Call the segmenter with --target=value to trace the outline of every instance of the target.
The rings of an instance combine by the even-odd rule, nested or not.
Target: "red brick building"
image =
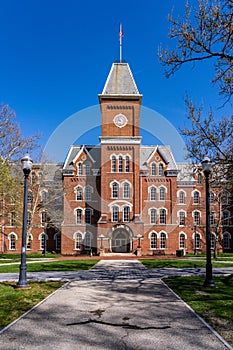
[[[102,132],[100,138],[100,146],[72,145],[64,164],[46,164],[43,172],[40,164],[35,165],[31,177],[31,181],[33,185],[33,177],[37,177],[36,183],[41,182],[38,191],[37,211],[33,217],[30,233],[31,251],[43,251],[45,243],[48,250],[60,251],[64,254],[70,255],[88,252],[104,254],[109,252],[130,253],[140,252],[144,255],[175,254],[181,250],[185,252],[205,251],[205,198],[204,177],[200,169],[189,164],[177,164],[169,146],[143,146],[140,134],[140,111],[142,96],[138,90],[128,63],[114,63],[111,69],[102,93],[99,97],[102,119]],[[232,251],[232,225],[230,205],[230,195],[226,190],[212,189],[210,198],[211,208],[211,244],[213,249],[217,233],[219,250]],[[19,229],[5,225],[5,251],[18,251],[20,245],[17,241],[21,234]],[[15,243],[10,239],[16,234]]]

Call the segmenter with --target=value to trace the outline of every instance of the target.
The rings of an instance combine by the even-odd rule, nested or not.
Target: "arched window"
[[[41,198],[42,202],[45,202],[43,203],[47,202],[48,198],[48,191],[46,190],[42,190],[41,193]]]
[[[123,186],[123,198],[130,198],[130,187],[129,183],[125,182]]]
[[[47,221],[47,211],[45,210],[41,212],[41,224],[44,226]]]
[[[112,156],[111,161],[111,170],[112,172],[116,172],[116,156]]]
[[[9,250],[16,250],[16,245],[17,235],[15,233],[11,233],[11,235],[10,233],[8,237],[9,241]]]
[[[210,235],[210,241],[211,249],[214,250],[215,248],[215,236],[212,232]]]
[[[197,178],[197,182],[198,184],[202,184],[202,174],[200,173],[198,173]]]
[[[78,224],[82,224],[82,209],[77,209],[76,212],[76,223]]]
[[[16,213],[17,212],[14,211],[10,212],[10,226],[16,226]]]
[[[198,191],[194,191],[193,196],[193,203],[195,204],[199,204],[200,200],[200,196]]]
[[[78,174],[80,177],[83,173],[83,168],[82,163],[78,163]]]
[[[179,214],[179,225],[184,226],[185,224],[185,212],[184,211],[180,211]]]
[[[32,244],[32,235],[30,234],[28,235],[27,236],[27,244],[26,248],[27,250],[31,250],[32,246],[31,248]]]
[[[130,172],[130,160],[129,156],[126,156],[125,159],[125,172]]]
[[[41,171],[40,173],[39,171],[38,176],[38,180],[39,184],[41,184],[43,176]]]
[[[156,208],[155,210],[154,208],[150,210],[150,223],[152,224],[156,224]]]
[[[91,224],[91,216],[92,212],[91,208],[86,208],[85,211],[85,223],[87,224]]]
[[[164,167],[162,163],[160,163],[159,166],[159,176],[163,176],[164,174]]]
[[[32,185],[36,184],[36,176],[35,172],[32,172],[31,176],[32,180]]]
[[[152,201],[156,200],[156,188],[155,187],[151,187],[150,192],[150,200]]]
[[[127,206],[126,205],[123,209],[123,221],[125,222],[129,222],[130,220],[130,208]]]
[[[82,238],[82,234],[78,232],[77,234],[76,232],[75,239],[75,250],[81,250]]]
[[[215,223],[215,212],[212,211],[210,214],[210,225],[214,225]]]
[[[153,163],[151,165],[151,174],[152,176],[156,176],[156,165],[157,164]]]
[[[160,235],[160,249],[166,249],[166,235],[163,231]]]
[[[199,233],[195,233],[194,236],[194,249],[200,249],[201,248],[200,241],[201,243],[200,234]]]
[[[84,242],[85,249],[91,249],[91,234],[88,232],[86,232]]]
[[[194,211],[193,215],[194,219],[194,226],[199,226],[200,224],[200,212],[198,211]]]
[[[122,156],[119,156],[118,163],[118,171],[121,172],[123,171],[123,160]]]
[[[48,235],[44,232],[42,233],[41,233],[39,237],[40,243],[40,250],[44,251],[46,248],[46,244],[47,246],[46,242],[48,239]]]
[[[209,198],[210,204],[214,204],[214,201],[215,197],[214,192],[211,191],[210,193],[210,197]]]
[[[31,226],[32,216],[32,214],[29,210],[27,213],[27,227]]]
[[[92,175],[91,174],[91,168],[89,163],[87,163],[85,164],[86,172],[86,176]]]
[[[61,250],[61,233],[59,232],[60,233],[56,233],[54,237],[55,241],[55,247],[57,248],[55,248],[57,252],[60,252]]]
[[[92,192],[92,188],[89,186],[88,185],[85,189],[85,200],[87,201],[91,201]]]
[[[166,191],[164,187],[160,187],[159,192],[160,200],[163,201],[166,199]]]
[[[221,200],[223,205],[228,205],[229,203],[229,192],[225,190],[223,190],[221,194]]]
[[[160,215],[160,224],[166,224],[166,210],[164,209],[160,209],[159,213]]]
[[[112,209],[112,221],[114,222],[118,222],[119,220],[118,221],[119,215],[119,208],[117,206],[113,206]]]
[[[156,249],[157,247],[157,234],[154,232],[152,232],[150,236],[150,248],[152,249]]]
[[[32,204],[33,202],[33,196],[32,191],[29,190],[28,193],[28,204]]]
[[[114,182],[112,185],[112,198],[118,198],[119,191],[119,187],[118,183]]]
[[[222,213],[222,225],[225,226],[229,226],[229,222],[230,212],[228,210],[224,210]]]
[[[231,239],[230,233],[226,232],[224,232],[223,235],[223,249],[230,249],[230,237]]]
[[[185,204],[185,192],[184,191],[180,191],[179,194],[179,204]]]
[[[179,245],[180,249],[184,249],[185,247],[185,234],[183,233],[181,233],[179,237]]]
[[[83,191],[82,187],[78,187],[76,191],[76,199],[77,201],[81,201],[83,198]]]

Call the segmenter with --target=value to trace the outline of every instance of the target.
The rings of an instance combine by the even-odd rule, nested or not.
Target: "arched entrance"
[[[131,251],[132,240],[131,237],[131,233],[129,229],[126,225],[119,225],[121,226],[116,226],[112,229],[111,238],[110,236],[111,242],[111,248],[112,252],[119,253],[127,253]]]

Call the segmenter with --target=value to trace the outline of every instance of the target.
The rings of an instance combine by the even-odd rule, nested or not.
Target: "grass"
[[[204,268],[206,265],[205,261],[191,260],[184,260],[176,259],[172,260],[160,259],[140,259],[141,262],[148,268]],[[233,262],[225,263],[217,262],[213,261],[212,263],[213,267],[220,267],[224,268],[229,267],[233,267]]]
[[[171,277],[164,279],[164,282],[182,298],[186,302],[220,334],[227,341],[233,346],[233,297],[232,299],[233,291],[233,275],[213,278],[216,285],[216,288],[207,288],[203,287],[204,277]]]
[[[15,289],[15,283],[0,283],[0,329],[5,327],[31,308],[56,290],[63,285],[61,282],[48,282],[44,283],[34,282],[30,282],[30,289],[26,289],[22,290],[18,289]]]
[[[30,272],[35,272],[64,271],[68,271],[87,270],[94,266],[99,260],[63,260],[59,261],[43,262],[38,262],[27,264],[27,271]],[[19,272],[19,263],[18,265],[14,264],[14,265],[5,264],[4,266],[0,266],[0,273],[12,273]]]
[[[52,258],[59,258],[61,255],[58,254],[46,253],[46,255],[42,254],[37,254],[29,253],[31,254],[27,254],[27,259],[35,259]],[[21,254],[0,254],[0,259],[2,259],[2,261],[0,260],[1,263],[5,261],[6,260],[20,260],[21,256]]]

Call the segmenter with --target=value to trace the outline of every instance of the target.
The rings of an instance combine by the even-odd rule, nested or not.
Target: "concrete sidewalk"
[[[113,350],[117,349],[138,350],[168,350],[172,349],[187,350],[195,349],[200,350],[220,350],[229,348],[196,317],[183,302],[178,299],[164,284],[159,278],[150,278],[147,274],[147,269],[137,261],[116,261],[102,260],[91,270],[96,279],[73,281],[68,283],[0,335],[0,349],[9,350],[28,349],[54,349],[69,350],[74,349]]]

